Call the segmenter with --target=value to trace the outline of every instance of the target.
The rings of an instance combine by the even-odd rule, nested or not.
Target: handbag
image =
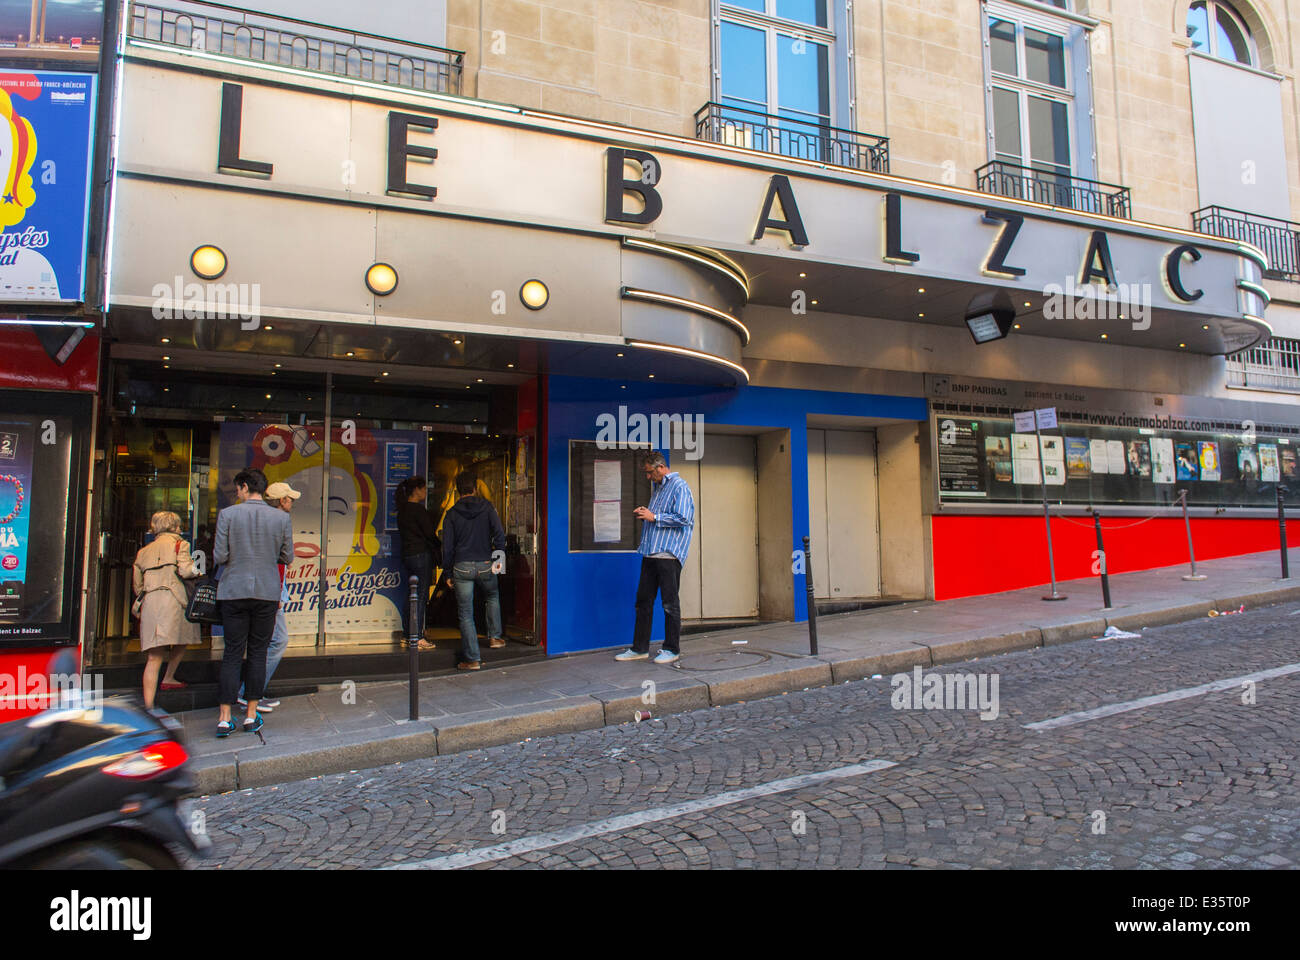
[[[222,623],[221,604],[218,598],[218,584],[221,571],[219,567],[212,577],[203,576],[194,581],[193,591],[186,608],[186,619],[193,623],[204,623],[217,625]]]

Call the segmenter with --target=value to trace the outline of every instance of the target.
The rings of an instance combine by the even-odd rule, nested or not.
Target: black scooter
[[[74,693],[37,715],[0,725],[0,869],[177,869],[181,865],[167,845],[173,843],[203,857],[211,845],[201,830],[187,830],[178,809],[179,800],[196,789],[178,722],[162,712],[148,712],[124,696],[95,699]]]

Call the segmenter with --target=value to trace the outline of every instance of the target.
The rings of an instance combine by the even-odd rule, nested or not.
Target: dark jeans
[[[247,699],[252,700],[260,699],[264,694],[267,654],[274,630],[278,601],[244,598],[221,601],[221,611],[225,646],[219,681],[220,704],[233,705],[240,687],[242,671]],[[247,668],[243,667],[247,653]]]
[[[463,661],[474,662],[480,660],[480,652],[478,644],[473,602],[475,583],[483,590],[487,633],[490,639],[502,637],[502,629],[498,577],[492,570],[492,561],[462,561],[454,564],[452,573],[458,613],[458,622],[461,634],[461,656]]]
[[[425,627],[430,584],[432,559],[428,552],[415,555],[405,556],[401,560],[406,573],[403,592],[402,617],[404,628],[404,639],[412,636],[412,626],[410,622],[409,585],[409,577],[416,576],[419,580],[418,630],[415,635],[423,638]]]
[[[665,625],[663,649],[680,655],[681,609],[679,599],[679,587],[681,563],[675,559],[642,557],[641,570],[636,597],[636,616],[633,645],[632,649],[639,653],[649,653],[651,628],[656,594],[661,594]]]

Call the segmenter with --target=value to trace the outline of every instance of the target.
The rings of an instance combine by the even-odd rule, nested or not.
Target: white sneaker
[[[667,664],[675,662],[680,659],[680,655],[669,651],[661,649],[657,656],[652,660],[656,664]]]
[[[629,649],[615,656],[615,661],[630,661],[645,660],[649,658],[649,653],[639,653],[631,649]]]

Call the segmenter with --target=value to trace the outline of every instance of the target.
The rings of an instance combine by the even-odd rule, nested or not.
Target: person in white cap
[[[285,579],[286,567],[281,563],[280,572],[282,588],[279,606],[276,613],[274,632],[267,653],[264,691],[269,689],[271,679],[287,648],[288,636],[284,605],[289,601]],[[268,506],[291,514],[293,501],[301,497],[301,492],[293,489],[287,482],[277,482],[269,485],[263,498]],[[268,713],[281,704],[279,700],[264,696],[258,703],[258,711]],[[237,700],[241,706],[247,706],[242,683]]]

